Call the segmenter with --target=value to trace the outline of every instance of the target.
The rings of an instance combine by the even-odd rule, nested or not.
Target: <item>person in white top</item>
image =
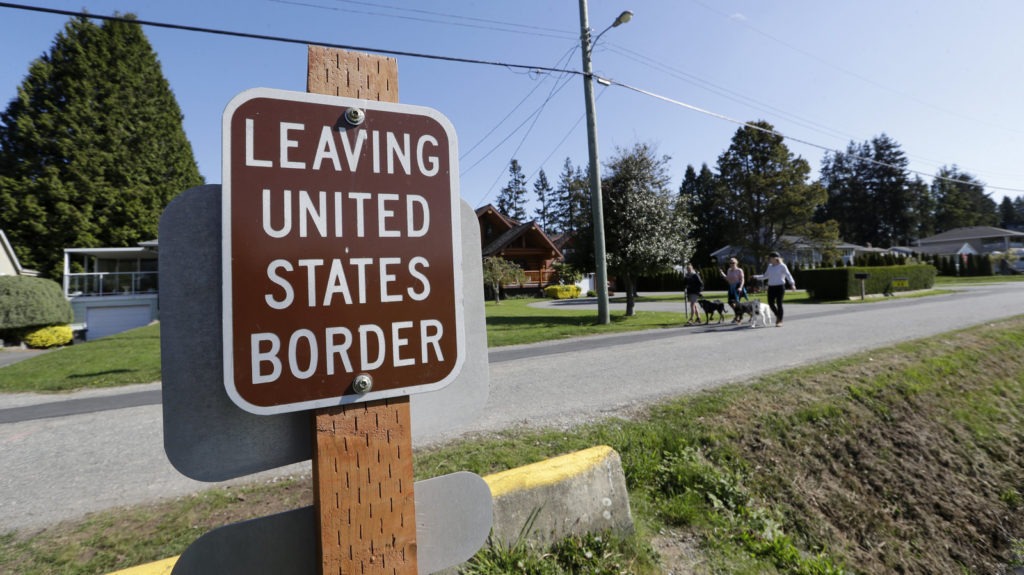
[[[767,280],[768,288],[767,297],[769,306],[776,317],[776,327],[782,327],[784,311],[783,306],[783,299],[785,291],[788,287],[795,290],[796,286],[794,278],[780,256],[777,252],[770,252],[769,257],[769,264],[764,274]]]

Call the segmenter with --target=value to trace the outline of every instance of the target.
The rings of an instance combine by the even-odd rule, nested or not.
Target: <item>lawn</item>
[[[154,324],[90,342],[74,345],[44,353],[31,359],[0,368],[0,392],[64,392],[80,389],[109,387],[137,383],[146,383],[160,380],[161,374],[160,355],[160,324]]]
[[[611,311],[611,324],[598,326],[596,310],[569,310],[533,307],[529,304],[546,301],[538,298],[505,300],[498,304],[490,300],[485,304],[489,348],[598,334],[677,327],[685,323],[681,296],[675,296],[680,301],[679,312],[637,312],[635,316],[627,317],[623,311]],[[673,301],[671,296],[665,299]]]

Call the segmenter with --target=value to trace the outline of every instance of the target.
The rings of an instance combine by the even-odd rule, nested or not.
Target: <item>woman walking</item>
[[[796,289],[795,281],[788,268],[782,260],[781,256],[776,252],[770,252],[769,257],[769,264],[765,272],[768,285],[767,297],[769,306],[776,317],[776,327],[783,327],[783,297],[788,285],[791,289]]]
[[[739,267],[737,258],[730,258],[729,262],[729,269],[725,272],[720,272],[721,276],[725,279],[728,285],[728,302],[739,302],[740,298],[749,299],[746,295],[745,288],[745,277],[743,269]]]
[[[694,325],[700,323],[700,320],[697,303],[700,298],[704,287],[702,279],[700,275],[695,269],[692,264],[687,264],[684,278],[687,307],[687,321],[685,325]]]

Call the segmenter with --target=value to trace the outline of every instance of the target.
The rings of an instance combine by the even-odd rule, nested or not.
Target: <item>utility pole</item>
[[[596,274],[596,291],[598,299],[598,324],[610,324],[608,285],[602,195],[598,148],[595,98],[593,93],[592,48],[599,38],[609,29],[629,21],[633,13],[629,11],[622,12],[615,22],[591,40],[587,0],[580,0],[580,16],[583,74],[588,138],[590,194]]]

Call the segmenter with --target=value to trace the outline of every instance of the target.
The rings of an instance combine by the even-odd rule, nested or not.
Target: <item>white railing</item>
[[[98,273],[69,273],[65,278],[65,297],[152,294],[157,293],[159,284],[159,272],[100,272]]]

